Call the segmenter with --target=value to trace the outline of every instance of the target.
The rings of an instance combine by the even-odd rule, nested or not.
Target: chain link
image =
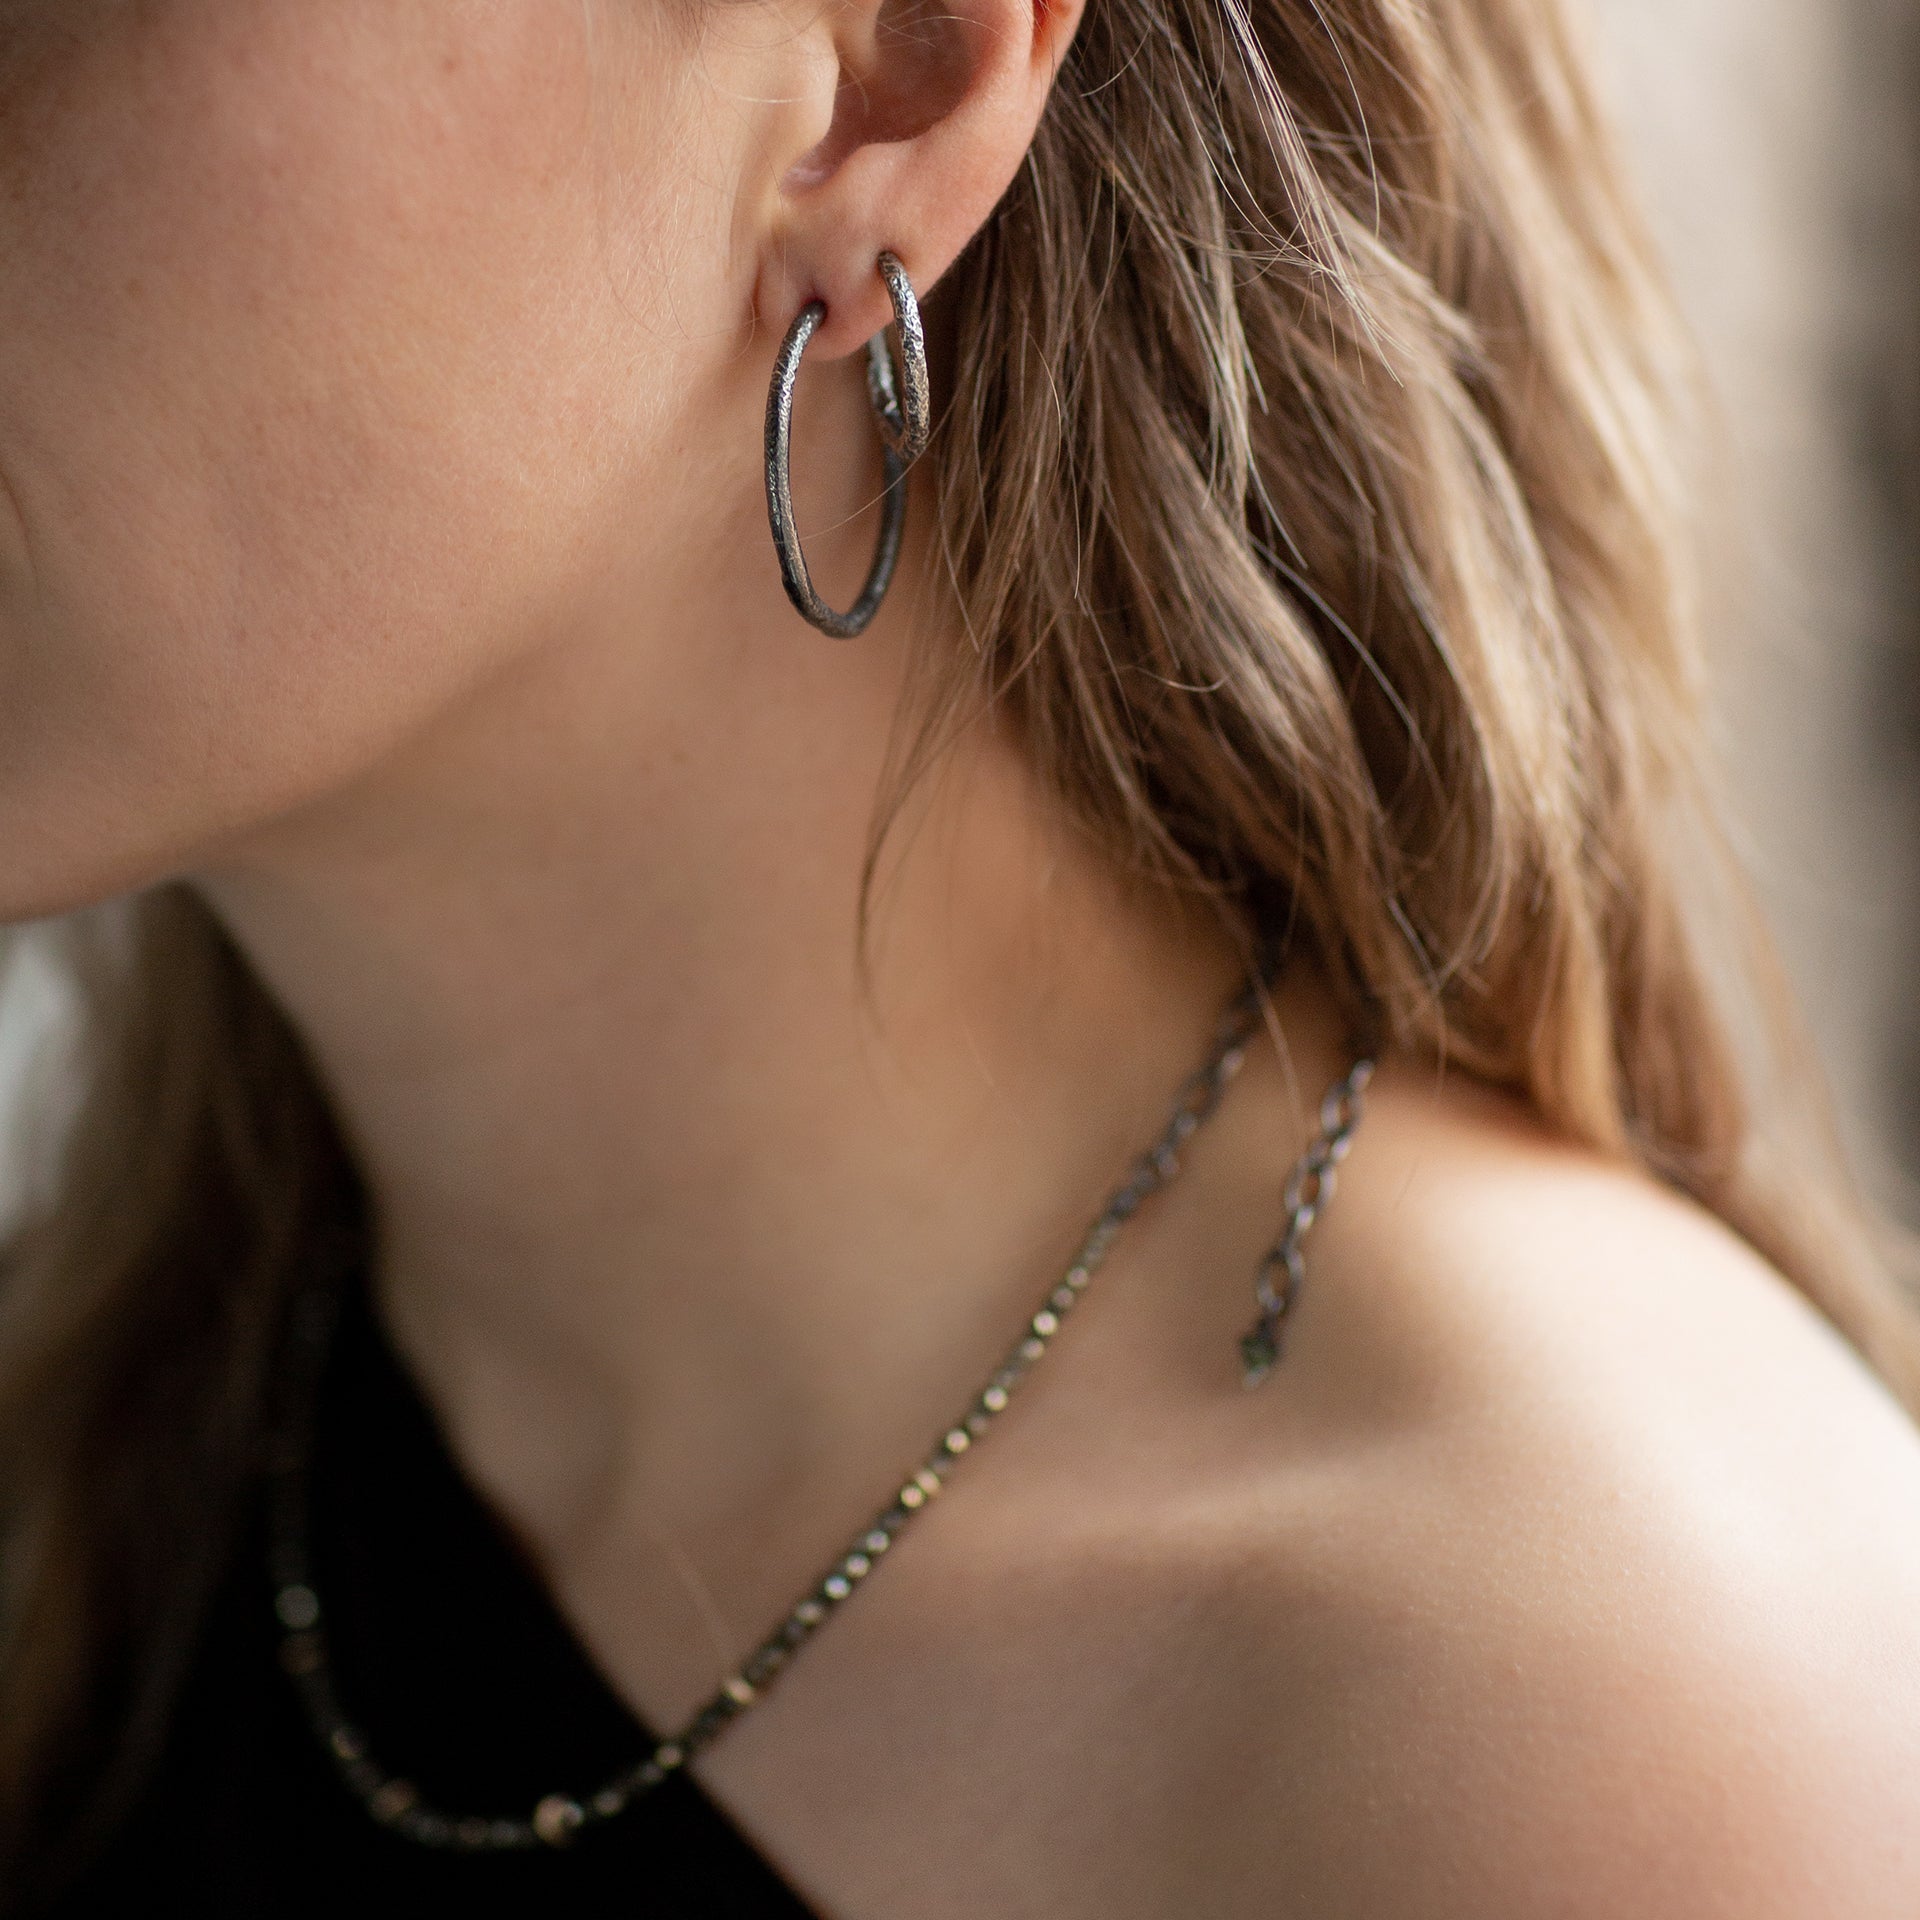
[[[1290,1172],[1282,1197],[1285,1221],[1280,1235],[1260,1261],[1253,1288],[1259,1313],[1240,1343],[1244,1383],[1251,1388],[1265,1379],[1282,1356],[1283,1327],[1304,1282],[1303,1240],[1334,1195],[1339,1165],[1345,1158],[1364,1111],[1364,1095],[1376,1068],[1373,1059],[1362,1057],[1324,1097],[1318,1115],[1318,1131]]]

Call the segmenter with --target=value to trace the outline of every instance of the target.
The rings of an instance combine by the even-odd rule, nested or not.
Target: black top
[[[340,1782],[279,1662],[260,1512],[251,1515],[209,1616],[164,1751],[146,1793],[90,1876],[58,1909],[70,1917],[169,1910],[250,1919],[377,1914],[528,1915],[806,1920],[809,1912],[688,1774],[677,1774],[614,1821],[587,1832],[567,1851],[468,1855],[427,1849],[385,1831]],[[512,1542],[463,1479],[420,1397],[357,1287],[350,1290],[322,1388],[313,1453],[313,1568],[328,1611],[330,1657],[342,1699],[389,1770],[418,1782],[428,1800],[455,1813],[522,1817],[547,1792],[588,1793],[651,1749],[652,1738],[590,1664]]]

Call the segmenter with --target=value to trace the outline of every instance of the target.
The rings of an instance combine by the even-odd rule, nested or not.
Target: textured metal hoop
[[[930,393],[923,328],[917,301],[900,261],[890,252],[881,252],[877,263],[890,295],[901,346],[901,366],[897,376],[883,331],[868,342],[867,390],[881,439],[885,472],[880,533],[866,583],[852,607],[842,613],[826,605],[813,587],[793,513],[790,475],[792,403],[802,354],[828,311],[821,300],[810,301],[791,324],[777,357],[768,399],[765,435],[765,475],[770,525],[785,589],[795,608],[814,626],[836,638],[853,638],[869,625],[891,582],[904,532],[906,468],[925,450],[930,432]]]

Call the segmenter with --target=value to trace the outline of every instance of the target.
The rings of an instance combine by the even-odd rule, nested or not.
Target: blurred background
[[[1907,1219],[1920,1225],[1920,0],[1582,0],[1616,119],[1724,414],[1727,484],[1710,527],[1722,747],[1743,842],[1832,1077],[1845,1126],[1869,1186]]]
[[[1713,489],[1714,624],[1719,645],[1719,727],[1741,836],[1835,1083],[1844,1125],[1872,1190],[1920,1225],[1920,696],[1920,0],[1571,0],[1583,12],[1624,142],[1725,414],[1725,486]],[[33,1040],[58,1013],[57,999],[29,951],[0,1007],[0,1113],[8,1107]]]

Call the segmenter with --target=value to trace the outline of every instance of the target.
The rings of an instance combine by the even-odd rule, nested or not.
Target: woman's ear
[[[897,254],[916,290],[924,294],[987,219],[1022,164],[1081,13],[1083,0],[828,0],[809,0],[807,21],[796,30],[816,57],[795,63],[805,90],[782,121],[787,146],[775,154],[755,308],[764,323],[781,330],[810,298],[824,299],[828,312],[810,351],[827,359],[855,351],[892,317],[886,289],[874,263],[883,248]]]

